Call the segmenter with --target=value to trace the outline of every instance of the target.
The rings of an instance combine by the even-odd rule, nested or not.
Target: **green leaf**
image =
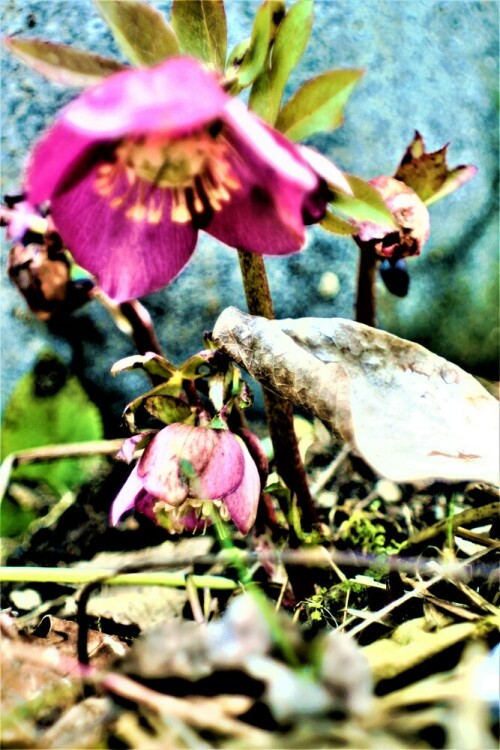
[[[323,229],[335,234],[342,235],[353,235],[358,232],[358,228],[352,224],[340,218],[331,212],[327,210],[324,218],[319,222]]]
[[[157,354],[150,352],[144,355],[134,355],[121,359],[114,364],[111,369],[111,374],[115,375],[126,370],[138,369],[142,369],[149,374],[162,377],[169,378],[176,373],[176,367],[169,362],[164,358]]]
[[[188,404],[180,399],[169,395],[156,395],[145,398],[144,407],[150,414],[166,424],[170,424],[176,422],[186,422],[192,415],[192,411]]]
[[[174,32],[161,13],[149,4],[135,0],[94,0],[98,10],[109,27],[117,43],[130,62],[139,66],[152,66],[168,58],[179,54],[179,44]]]
[[[338,212],[345,218],[359,222],[369,221],[388,228],[398,228],[394,218],[378,192],[371,185],[360,178],[353,175],[344,174],[353,192],[354,197],[335,191],[330,206],[333,211]]]
[[[171,18],[172,25],[177,35],[182,52],[197,58],[207,63],[212,63],[218,70],[223,70],[225,65],[227,46],[227,35],[226,18],[223,0],[173,0]]]
[[[272,124],[275,116],[275,109],[273,105],[269,70],[263,70],[254,82],[250,92],[249,101],[248,105],[251,110],[265,121]]]
[[[65,45],[52,43],[44,40],[7,37],[2,40],[7,49],[19,59],[40,74],[52,81],[66,86],[85,87],[93,85],[104,78],[125,68],[123,64],[115,60],[101,56]]]
[[[145,407],[146,400],[159,396],[178,397],[181,389],[181,382],[174,377],[173,381],[163,383],[140,395],[128,403],[123,413],[123,416],[129,430],[133,433],[141,432],[142,430],[136,426],[135,417],[136,413],[140,407]]]
[[[339,126],[343,120],[343,109],[349,97],[364,71],[351,69],[328,71],[305,83],[284,106],[279,113],[276,124],[276,128],[288,136],[291,140],[301,141],[316,133],[332,130]]]
[[[473,178],[477,173],[477,168],[472,165],[461,165],[450,171],[448,173],[444,181],[439,189],[424,201],[427,206],[431,205],[445,197]]]
[[[178,367],[178,372],[182,379],[189,380],[197,379],[206,376],[212,372],[214,368],[217,370],[217,364],[221,362],[221,353],[217,350],[203,350],[189,358]]]
[[[0,507],[0,526],[3,538],[9,538],[15,537],[23,533],[29,526],[32,522],[36,520],[37,515],[34,510],[23,508],[17,505],[6,496],[2,501]]]
[[[2,426],[1,445],[3,457],[20,450],[48,445],[100,440],[103,435],[102,422],[98,409],[90,400],[76,377],[70,376],[55,393],[41,395],[34,372],[29,372],[19,380],[6,406]],[[58,492],[79,487],[93,474],[100,461],[97,457],[87,458],[68,458],[46,462],[20,465],[13,470],[12,478],[44,482]],[[61,363],[52,355],[48,354],[43,357],[45,362],[61,368]]]
[[[271,98],[271,109],[269,122],[274,125],[280,106],[285,86],[292,71],[299,61],[307,45],[312,28],[313,14],[313,0],[300,0],[292,6],[285,16],[278,29],[272,52],[270,76]]]
[[[246,38],[235,45],[235,46],[229,54],[227,60],[226,77],[230,77],[237,74],[238,69],[240,68],[249,49],[251,40],[250,38]]]
[[[412,188],[426,205],[431,205],[457,189],[475,176],[477,169],[471,165],[461,165],[450,170],[447,164],[447,145],[434,152],[427,152],[424,141],[420,133],[416,131],[413,141],[408,146],[394,177]]]
[[[238,58],[236,57],[233,62],[238,86],[240,90],[251,85],[261,72],[265,64],[271,40],[272,20],[272,15],[273,9],[271,3],[265,2],[259,8],[256,14],[250,40],[238,63]]]

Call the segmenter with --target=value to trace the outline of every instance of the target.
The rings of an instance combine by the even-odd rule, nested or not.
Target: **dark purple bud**
[[[402,257],[397,260],[386,258],[381,261],[379,269],[380,275],[388,291],[399,297],[405,297],[409,291],[410,278],[406,262]]]

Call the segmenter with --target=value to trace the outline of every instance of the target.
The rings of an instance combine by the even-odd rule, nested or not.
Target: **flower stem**
[[[139,354],[144,354],[147,352],[154,352],[162,357],[162,350],[155,331],[154,326],[148,311],[140,302],[135,300],[120,304],[120,310],[131,326],[133,339]]]
[[[146,308],[137,300],[120,304],[120,310],[131,326],[133,339],[139,354],[144,354],[147,352],[153,352],[163,357],[163,352],[160,344],[150,315]],[[183,388],[189,403],[198,408],[200,412],[203,411],[203,405],[193,380],[183,380]],[[150,376],[154,385],[161,383],[162,379],[154,376]]]
[[[360,250],[358,273],[357,290],[355,306],[355,321],[376,327],[376,276],[378,259],[374,251],[367,247],[365,242],[363,247],[358,243]]]
[[[305,471],[299,451],[293,423],[293,409],[291,403],[276,394],[264,389],[264,399],[268,424],[278,471],[287,486],[296,497],[301,516],[301,523],[304,531],[310,531],[317,520],[316,510],[310,493]],[[251,314],[271,319],[275,317],[268,280],[262,256],[239,249],[239,258],[248,308]]]

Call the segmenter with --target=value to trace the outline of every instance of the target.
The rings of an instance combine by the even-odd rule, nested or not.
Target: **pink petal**
[[[261,485],[257,468],[246,447],[241,441],[239,441],[241,450],[244,458],[244,471],[242,479],[239,486],[231,493],[224,498],[224,502],[234,523],[240,531],[245,534],[251,529],[255,521],[261,490]]]
[[[301,145],[297,145],[301,155],[320,177],[322,177],[328,184],[331,187],[350,196],[353,196],[352,188],[344,175],[338,167],[331,161],[323,155],[311,148]]]
[[[196,60],[186,57],[169,58],[156,67],[125,70],[110,76],[100,83],[84,92],[63,111],[63,119],[66,124],[83,134],[102,140],[116,139],[126,135],[161,132],[168,137],[175,137],[194,130],[220,117],[224,106],[229,99],[214,76]]]
[[[35,205],[40,204],[51,198],[54,191],[70,171],[76,167],[85,156],[95,145],[94,138],[75,132],[63,122],[58,122],[44,134],[33,150],[28,165],[25,181],[25,190],[31,203]]]
[[[278,133],[273,131],[245,109],[241,102],[234,101],[225,108],[226,138],[232,146],[231,167],[242,186],[232,194],[230,201],[214,216],[206,231],[231,246],[263,254],[287,254],[299,251],[305,242],[304,221],[305,212],[321,218],[326,210],[326,197],[321,190],[320,180],[301,155],[297,148]]]
[[[110,514],[110,521],[112,526],[116,526],[125,513],[135,507],[136,500],[143,490],[143,483],[138,474],[138,467],[136,465],[119,493],[116,497],[112,504]]]
[[[128,219],[125,214],[131,203],[126,202],[120,208],[112,208],[108,199],[99,196],[95,190],[97,165],[88,172],[52,198],[52,213],[59,232],[78,263],[97,277],[99,284],[107,295],[118,302],[131,300],[159,289],[173,280],[188,262],[195,248],[197,234],[190,224],[175,224],[170,221],[170,194],[166,191],[162,220],[156,224]],[[161,190],[150,188],[159,194]]]
[[[199,518],[196,513],[197,512],[193,510],[181,519],[180,518],[179,522],[182,526],[185,531],[192,533],[202,531],[212,524],[211,519],[207,518]]]
[[[124,461],[129,464],[133,459],[137,446],[145,437],[145,433],[140,433],[129,438],[125,439],[121,447],[116,456],[117,459]]]
[[[251,172],[248,165],[239,162],[233,165],[233,170],[237,175],[242,187],[233,193],[230,200],[213,218],[206,230],[210,234],[230,246],[261,254],[276,255],[288,254],[300,251],[305,243],[305,233],[302,212],[305,197],[303,191],[263,170],[258,174]]]
[[[199,478],[199,485],[196,489],[200,494],[200,499],[217,499],[224,498],[236,489],[242,481],[245,469],[244,458],[239,441],[233,433],[225,430],[209,430],[216,436],[217,444],[206,466],[202,471]],[[194,482],[193,488],[197,486]]]
[[[172,506],[181,505],[188,496],[206,500],[223,498],[237,487],[242,478],[244,470],[244,461],[238,441],[231,433],[203,427],[193,427],[180,423],[174,423],[161,430],[146,449],[139,463],[139,473],[148,492]]]
[[[153,439],[145,451],[139,462],[138,471],[146,490],[160,500],[174,507],[182,505],[188,497],[189,487],[183,475],[179,461],[178,456],[182,449],[182,443],[189,433],[179,429],[188,426],[175,423],[161,430]]]
[[[7,226],[6,232],[8,239],[16,242],[20,242],[27,231],[35,232],[43,235],[49,230],[49,223],[47,219],[42,216],[32,204],[26,201],[20,201],[11,209],[6,209],[6,219],[2,216]]]
[[[313,191],[317,184],[317,177],[300,155],[295,146],[277,132],[270,128],[246,108],[242,102],[232,98],[224,107],[224,121],[237,136],[241,144],[245,144],[248,149],[253,153],[255,160],[264,163],[278,175],[301,186],[305,191]]]

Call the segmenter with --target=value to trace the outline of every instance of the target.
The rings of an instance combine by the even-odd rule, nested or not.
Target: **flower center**
[[[132,168],[138,177],[158,187],[178,188],[190,184],[196,176],[204,172],[209,161],[214,158],[216,142],[211,142],[204,132],[191,137],[166,143],[156,136],[144,138],[137,141],[125,141],[117,148],[117,155],[128,167]]]
[[[170,217],[173,222],[180,223],[192,222],[197,228],[205,227],[212,218],[231,198],[232,193],[241,186],[233,172],[229,158],[229,146],[224,138],[204,130],[185,138],[167,141],[157,135],[134,139],[124,139],[115,150],[115,162],[102,164],[98,169],[95,187],[100,196],[108,198],[112,208],[124,207],[127,218],[139,222],[146,221],[157,225],[164,217],[166,207],[170,205]],[[165,200],[168,194],[171,200]]]

